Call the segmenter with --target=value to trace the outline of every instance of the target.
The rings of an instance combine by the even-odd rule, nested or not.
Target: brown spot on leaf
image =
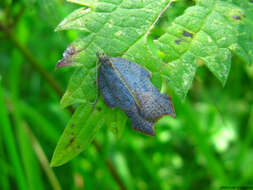
[[[187,37],[193,38],[193,34],[184,30],[183,33],[184,36]]]
[[[75,138],[73,136],[70,141],[71,145],[73,143]]]
[[[69,142],[67,146],[68,147],[72,145],[75,139],[75,137],[72,137]]]
[[[73,128],[76,126],[73,124],[70,126]]]
[[[232,16],[233,19],[238,20],[242,20],[240,16]]]
[[[100,111],[103,109],[101,107],[97,107],[97,110]]]

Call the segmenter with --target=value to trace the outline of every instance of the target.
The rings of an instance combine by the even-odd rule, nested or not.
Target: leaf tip
[[[59,32],[60,31],[65,29],[62,27],[65,23],[66,22],[64,18],[64,20],[58,24],[54,30],[55,32]]]
[[[59,24],[54,30],[54,32],[56,32],[60,31],[59,26]]]
[[[63,155],[65,154],[62,154],[63,152],[59,150],[59,146],[57,145],[52,157],[51,161],[50,162],[50,167],[58,167],[66,163],[72,159],[68,159],[70,158]]]
[[[63,53],[63,58],[58,61],[56,67],[56,69],[63,67],[75,66],[72,58],[74,54],[75,56],[76,52],[77,54],[78,52],[72,44],[71,43]],[[78,66],[78,65],[79,64],[75,65]]]
[[[63,163],[60,162],[59,159],[56,159],[55,153],[54,153],[52,158],[50,162],[50,167],[57,167],[63,164]]]
[[[50,167],[57,167],[61,166],[67,162],[68,161],[64,161],[56,160],[52,159],[50,163]]]
[[[69,100],[68,102],[69,96],[68,95],[68,91],[66,91],[64,95],[62,97],[60,101],[60,108],[63,109],[67,107],[69,104],[70,106]]]
[[[222,87],[225,87],[226,83],[227,80],[223,80],[221,81]]]

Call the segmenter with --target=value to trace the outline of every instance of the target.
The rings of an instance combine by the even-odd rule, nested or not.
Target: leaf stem
[[[51,75],[40,65],[36,59],[31,53],[27,47],[26,47],[18,41],[11,31],[6,26],[1,23],[0,24],[0,30],[1,30],[6,34],[9,39],[16,47],[28,61],[34,70],[38,71],[42,76],[49,84],[55,91],[59,96],[63,96],[63,92],[59,85]]]

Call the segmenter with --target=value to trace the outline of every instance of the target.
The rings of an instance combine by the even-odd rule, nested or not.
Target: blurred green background
[[[57,168],[51,168],[49,163],[58,139],[71,115],[70,111],[60,109],[59,104],[60,96],[66,88],[72,69],[55,70],[55,66],[67,46],[79,36],[77,31],[66,31],[55,34],[54,29],[62,19],[79,6],[60,0],[1,0],[0,5],[0,127],[0,190],[17,189],[23,190],[66,189],[159,189],[165,190],[176,189],[220,189],[224,186],[244,186],[253,185],[253,69],[234,57],[228,81],[224,88],[212,74],[203,66],[199,68],[192,88],[184,102],[172,94],[172,98],[178,118],[163,117],[156,125],[156,137],[151,137],[132,131],[129,122],[121,138],[117,139],[108,127],[104,126],[98,133],[96,137],[97,145],[93,144],[84,152],[69,163]],[[162,34],[173,19],[194,3],[188,0],[181,0],[172,5],[152,33],[153,39]]]

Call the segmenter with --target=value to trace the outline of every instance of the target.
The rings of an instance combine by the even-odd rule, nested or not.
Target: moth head
[[[110,59],[110,57],[106,56],[102,53],[97,52],[96,54],[99,60],[99,61],[101,64],[105,64],[112,65],[112,63]]]

